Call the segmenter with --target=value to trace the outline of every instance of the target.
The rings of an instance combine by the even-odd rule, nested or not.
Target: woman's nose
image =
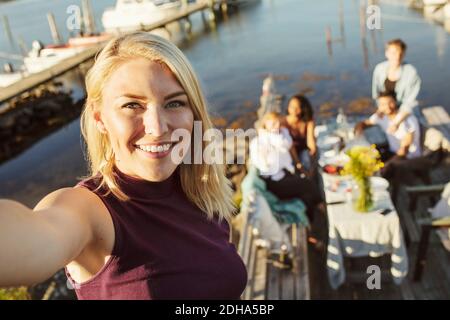
[[[164,135],[164,134],[168,132],[168,124],[162,110],[157,106],[148,106],[144,114],[143,118],[143,122],[145,129],[145,133],[152,135],[156,137],[160,137]]]

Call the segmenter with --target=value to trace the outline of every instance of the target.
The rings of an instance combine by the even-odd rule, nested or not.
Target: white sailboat
[[[14,70],[13,66],[9,63],[5,63],[3,66],[3,72],[0,73],[0,88],[5,87],[7,87],[19,81],[23,78],[24,74],[22,72],[18,72]]]
[[[443,23],[450,19],[450,0],[422,0],[423,2],[423,9],[425,17]]]
[[[425,6],[437,6],[442,5],[447,3],[447,0],[423,0],[424,7]]]
[[[85,50],[85,47],[74,47],[66,45],[52,45],[44,47],[39,41],[34,41],[32,45],[32,49],[29,53],[24,59],[24,63],[25,69],[28,73],[37,73],[49,68],[57,64],[63,60],[73,56]]]
[[[138,31],[145,27],[163,19],[171,13],[180,9],[182,5],[181,0],[118,0],[115,7],[106,9],[102,16],[102,23],[106,32],[118,33]]]

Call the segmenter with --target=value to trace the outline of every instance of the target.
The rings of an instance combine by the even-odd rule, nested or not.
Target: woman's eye
[[[127,103],[122,106],[122,108],[135,109],[137,109],[141,107],[140,104],[139,104],[135,102],[130,102],[132,103]]]
[[[167,104],[166,103],[166,108],[176,108],[181,107],[186,105],[186,103],[182,101],[172,101]]]

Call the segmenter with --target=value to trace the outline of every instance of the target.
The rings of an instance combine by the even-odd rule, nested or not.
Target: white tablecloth
[[[366,213],[359,213],[355,211],[344,190],[332,191],[328,188],[333,179],[342,179],[342,177],[337,177],[323,173],[322,176],[325,189],[325,195],[327,203],[345,201],[347,202],[327,206],[327,211],[329,226],[329,240],[327,256],[327,266],[330,285],[335,289],[344,283],[346,275],[343,260],[344,256],[355,257],[361,257],[365,256],[376,257],[390,253],[392,262],[391,273],[396,284],[400,284],[408,271],[408,259],[398,215],[392,204],[388,191],[384,190],[374,190],[374,211]],[[393,210],[386,215],[379,214],[385,207]]]

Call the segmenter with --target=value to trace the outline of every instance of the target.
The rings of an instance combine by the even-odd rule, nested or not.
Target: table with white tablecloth
[[[408,273],[408,257],[398,215],[393,205],[387,188],[373,186],[373,195],[374,205],[372,210],[364,213],[356,212],[353,206],[351,189],[354,186],[351,181],[351,177],[328,174],[322,171],[321,176],[323,181],[325,198],[327,203],[327,214],[329,226],[329,241],[327,249],[327,270],[330,284],[333,288],[337,288],[344,283],[346,275],[344,264],[344,257],[377,257],[387,254],[391,255],[391,273],[395,283],[399,285]],[[345,126],[341,128],[328,125],[316,126],[320,158],[319,162],[322,167],[328,163],[342,162],[343,150],[339,152],[340,147],[350,148],[356,145],[370,145],[363,137],[354,137],[351,129],[354,125]],[[336,137],[339,137],[339,143],[336,142]],[[388,214],[382,214],[384,210]]]
[[[350,193],[343,186],[350,183],[348,179],[338,176],[322,173],[326,200],[329,229],[329,240],[327,254],[327,267],[330,284],[334,290],[344,283],[346,275],[344,264],[344,257],[378,257],[385,254],[391,254],[391,273],[395,283],[400,284],[408,272],[408,259],[398,215],[394,208],[388,190],[373,188],[374,207],[371,211],[363,213],[354,211]],[[336,189],[336,185],[342,186]],[[340,183],[335,182],[340,179]]]

